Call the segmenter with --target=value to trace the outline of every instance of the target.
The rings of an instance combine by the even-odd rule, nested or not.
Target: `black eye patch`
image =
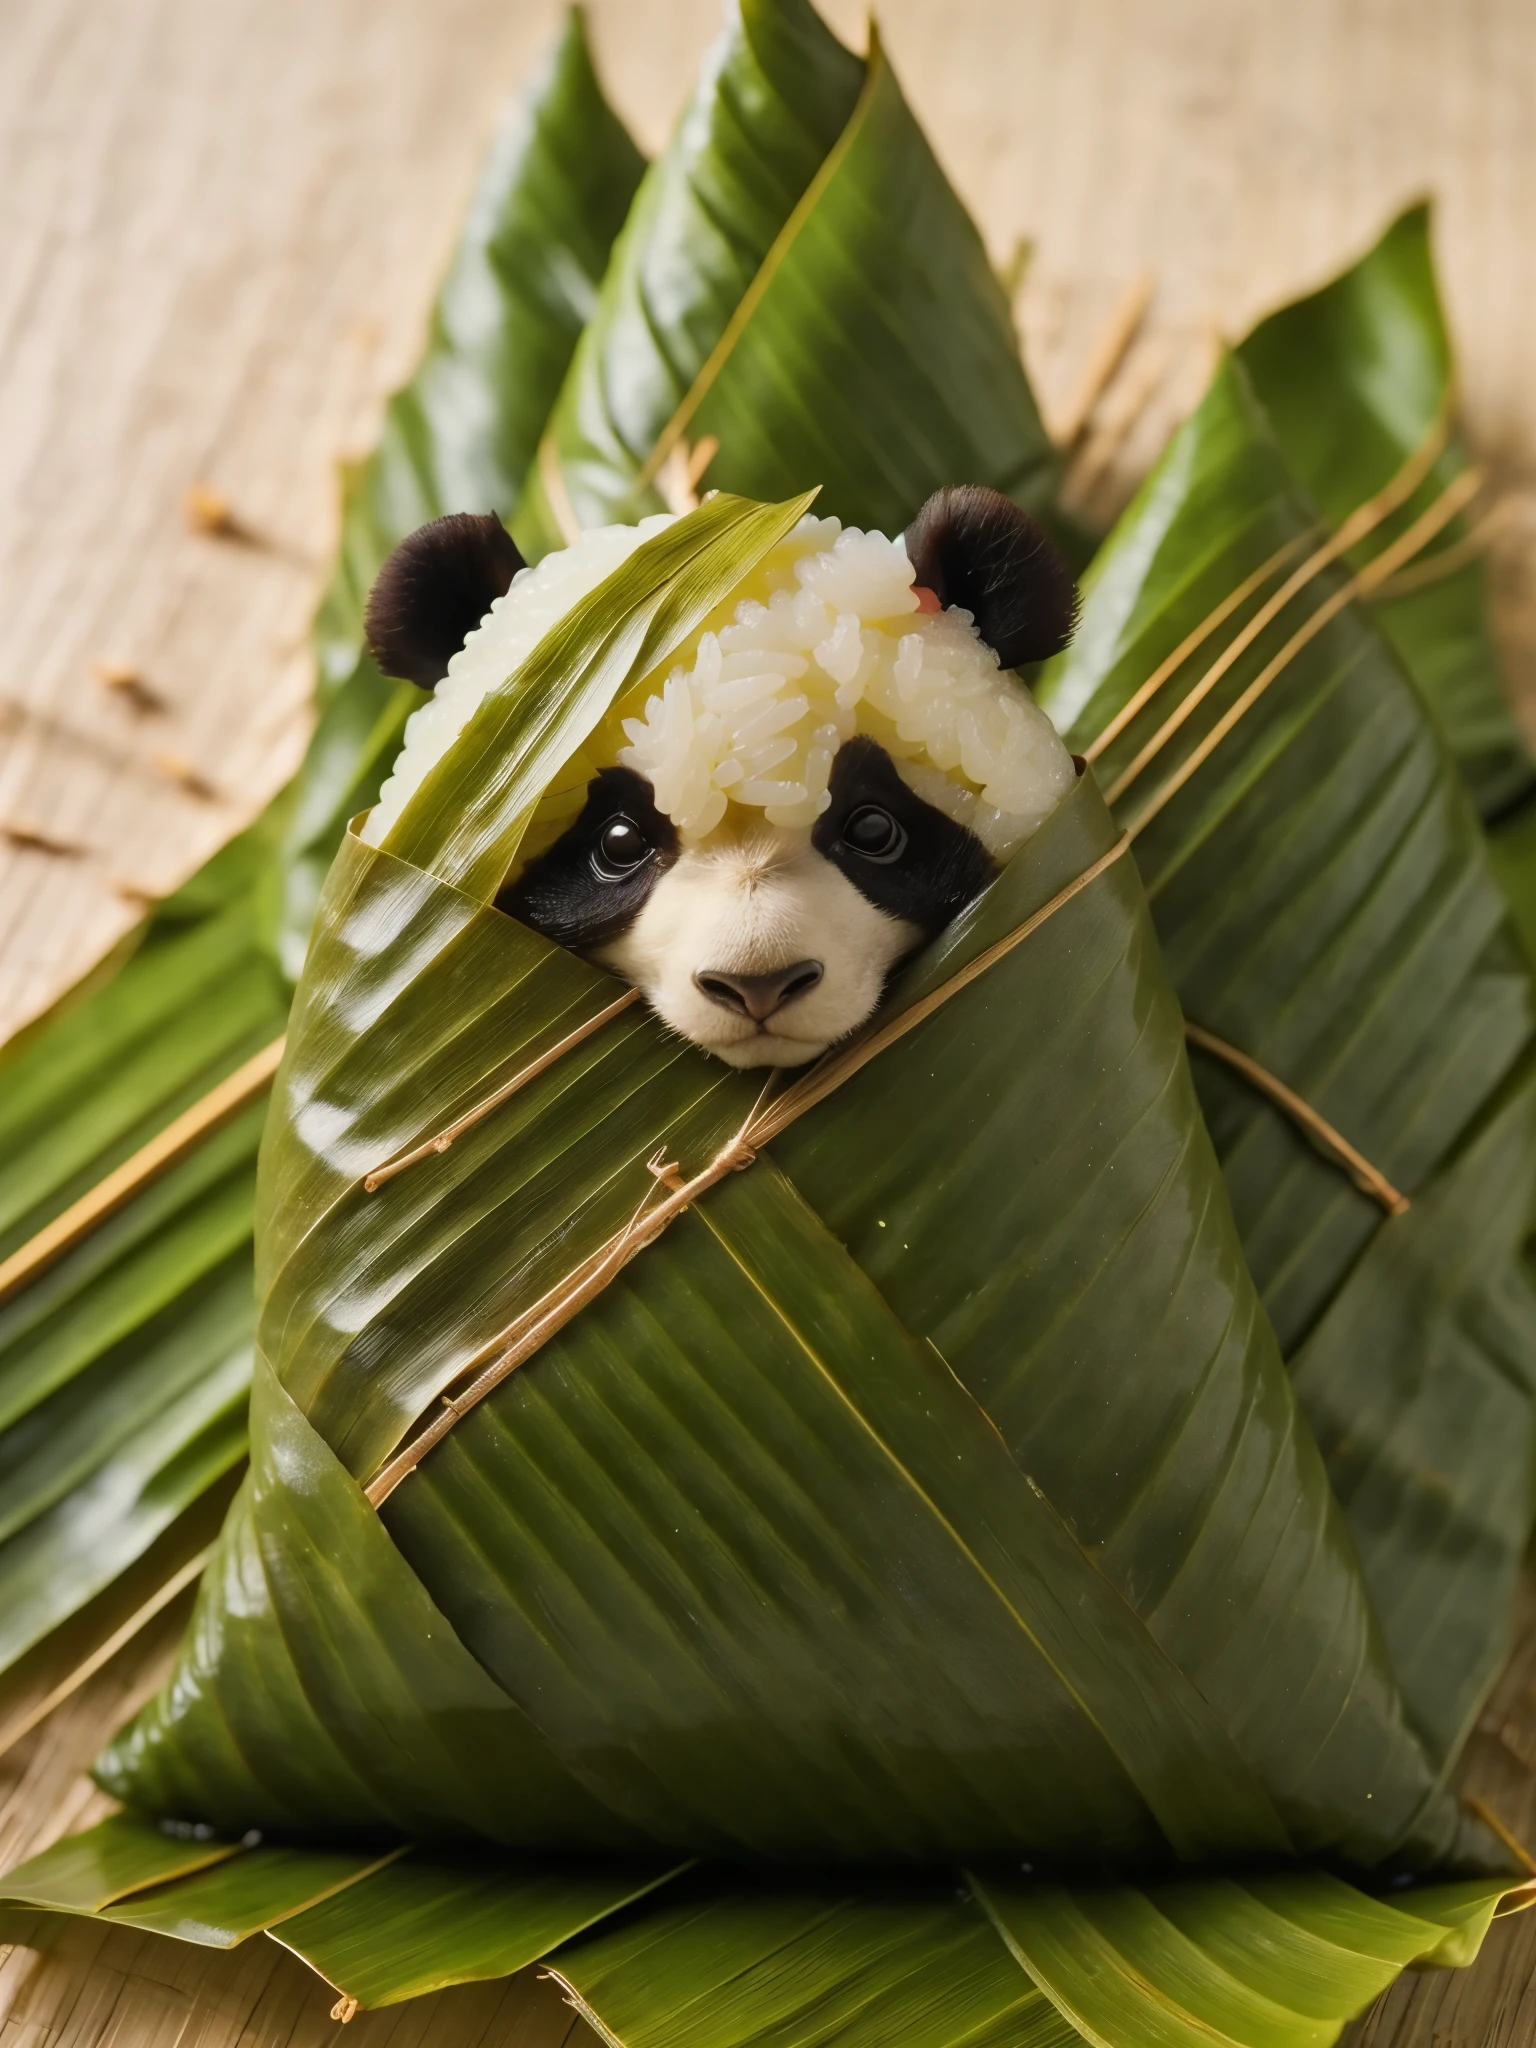
[[[606,942],[625,930],[643,907],[660,875],[676,860],[680,842],[674,825],[655,805],[651,784],[632,770],[617,767],[604,770],[591,780],[581,815],[552,846],[534,860],[496,897],[496,906],[564,947],[578,952]]]
[[[860,735],[844,744],[834,761],[830,784],[831,804],[812,828],[812,844],[877,908],[915,923],[928,937],[934,935],[991,882],[996,869],[977,836],[917,796],[901,779],[888,753],[873,740]]]

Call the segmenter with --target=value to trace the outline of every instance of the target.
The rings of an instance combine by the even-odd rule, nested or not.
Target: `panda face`
[[[637,769],[617,765],[594,776],[577,822],[500,892],[497,905],[547,937],[615,971],[641,989],[658,1015],[682,1035],[735,1066],[800,1066],[858,1028],[877,1007],[898,964],[937,933],[986,886],[995,870],[979,838],[909,789],[882,747],[866,735],[846,740],[831,767],[826,806],[809,829],[771,827],[748,803],[728,803],[724,820],[702,840],[685,840]],[[936,491],[903,535],[919,610],[959,609],[1004,670],[1049,657],[1070,639],[1078,603],[1070,572],[1039,526],[995,490],[966,485]],[[394,548],[369,595],[365,634],[379,668],[433,690],[524,564],[495,515],[459,513],[429,523]],[[448,724],[424,745],[401,803],[459,728]],[[383,843],[391,817],[383,802],[364,835]]]
[[[884,750],[865,737],[844,745],[833,767],[829,806],[810,831],[740,825],[685,847],[641,776],[620,767],[594,777],[580,818],[497,899],[502,909],[636,984],[665,1023],[734,1066],[797,1066],[811,1060],[869,1018],[899,963],[951,920],[992,878],[992,864],[978,839],[907,789]]]

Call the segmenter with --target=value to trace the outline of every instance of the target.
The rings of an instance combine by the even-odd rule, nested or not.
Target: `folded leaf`
[[[420,373],[389,405],[382,448],[347,483],[341,563],[318,625],[323,712],[300,775],[254,825],[149,917],[114,974],[32,1029],[2,1057],[0,1257],[10,1253],[281,1031],[324,875],[348,817],[372,802],[421,693],[383,678],[360,648],[362,598],[383,553],[422,518],[471,505],[509,512],[642,166],[596,84],[578,12],[571,10],[558,44],[502,126],[441,297]],[[260,1103],[237,1124],[217,1132],[0,1310],[0,1464],[0,1673],[121,1581],[131,1606],[107,1599],[109,1633],[152,1588],[143,1576],[159,1554],[173,1570],[205,1539],[204,1509],[227,1498],[229,1473],[244,1457],[243,1399],[253,1321],[249,1217]]]
[[[1403,213],[1364,257],[1322,289],[1269,315],[1242,343],[1238,352],[1274,424],[1287,460],[1335,527],[1383,487],[1439,426],[1447,436],[1418,489],[1352,558],[1361,562],[1382,549],[1468,467],[1467,449],[1450,421],[1456,398],[1454,365],[1432,264],[1429,206],[1421,202]],[[1376,618],[1439,721],[1483,816],[1492,817],[1536,788],[1536,761],[1509,704],[1489,620],[1486,570],[1463,514],[1445,527],[1436,548],[1373,601]]]
[[[473,1851],[399,1852],[372,1860],[320,1850],[226,1844],[195,1846],[182,1873],[166,1875],[185,1848],[137,1822],[107,1822],[12,1873],[3,1894],[61,1913],[89,1912],[96,1893],[112,1891],[102,1919],[224,1949],[265,1930],[328,1980],[352,2009],[379,2006],[536,1960],[603,2040],[641,2048],[883,2048],[1064,2048],[1149,2041],[1185,2048],[1306,2048],[1330,2042],[1405,1966],[1461,1965],[1474,1960],[1493,1914],[1527,1906],[1531,1888],[1479,1881],[1421,1886],[1377,1898],[1322,1872],[1179,1878],[1137,1887],[1006,1875],[774,1874],[713,1865],[674,1871],[551,1864],[543,1872]],[[37,1922],[6,1930],[35,1943],[48,1937]]]
[[[284,1920],[275,1936],[342,1992],[369,2007],[393,2004],[453,1984],[505,1976],[543,1958],[566,1939],[664,1885],[672,1873],[664,1868],[592,1864],[518,1866],[460,1855],[453,1860],[418,1853],[390,1863],[340,1893]]]
[[[102,1760],[102,1779],[131,1803],[242,1824],[283,1810],[356,1823],[385,1804],[403,1828],[459,1827],[554,1847],[606,1828],[675,1847],[818,1855],[973,1853],[1032,1843],[1067,1858],[1330,1849],[1364,1862],[1456,1854],[1459,1826],[1404,1718],[1343,1528],[1242,1264],[1133,871],[1121,861],[784,1136],[777,1153],[811,1207],[767,1165],[709,1195],[439,1444],[385,1503],[394,1558],[321,1436],[360,1479],[375,1473],[439,1395],[494,1358],[521,1314],[610,1239],[646,1198],[655,1151],[693,1174],[742,1123],[758,1083],[681,1045],[640,1009],[627,1010],[454,1142],[367,1190],[370,1170],[405,1156],[614,996],[613,984],[482,904],[531,797],[617,690],[728,586],[795,514],[718,497],[636,553],[481,710],[397,828],[420,862],[352,840],[336,869],[296,1011],[262,1167],[262,1427],[303,1445],[303,1488],[263,1451],[245,1513],[231,1524],[177,1680]],[[545,1789],[478,1817],[442,1773],[464,1746],[440,1726],[411,1783],[355,1782],[370,1750],[363,1728],[339,1750],[315,1725],[344,1726],[351,1671],[390,1646],[374,1691],[410,1670],[406,1595],[383,1590],[407,1565],[525,1728],[497,1751]],[[1088,779],[895,993],[892,1014],[1034,913],[1113,849],[1114,830]],[[346,1515],[346,1617],[300,1618],[331,1576]]]
[[[1079,2036],[1016,1964],[981,1914],[951,1885],[866,1881],[858,1887],[731,1877],[710,1870],[661,1894],[651,1911],[562,1948],[547,1965],[605,2039],[633,2048],[758,2048],[789,2040],[801,2048],[996,2048],[1076,2048]]]
[[[1169,2048],[1212,2048],[1212,2044],[1242,2044],[1242,2048],[1321,2048],[1337,2039],[1345,2021],[1357,2014],[1410,1963],[1434,1963],[1446,1950],[1459,1963],[1475,1953],[1504,1889],[1487,1882],[1438,1886],[1377,1900],[1321,1872],[1179,1882],[1136,1890],[1128,1887],[1078,1888],[979,1880],[977,1894],[1023,1968],[1092,2048],[1120,2048],[1129,2040]]]
[[[347,820],[371,805],[399,747],[404,720],[426,700],[413,685],[384,678],[362,644],[362,608],[389,549],[421,524],[450,511],[493,511],[510,523],[543,425],[595,299],[611,248],[639,182],[644,162],[603,96],[593,68],[581,11],[572,5],[556,43],[509,110],[491,149],[432,318],[425,353],[412,378],[387,406],[379,444],[363,465],[345,476],[339,562],[316,621],[320,719],[295,786],[282,856],[276,944],[288,979],[297,981],[321,885]]]
[[[1444,744],[1299,495],[1240,364],[1229,361],[1111,537],[1089,577],[1083,623],[1073,648],[1042,677],[1041,698],[1077,747],[1093,752],[1119,819],[1131,829],[1170,974],[1188,1018],[1277,1077],[1415,1204],[1392,1218],[1250,1080],[1202,1050],[1194,1070],[1251,1266],[1350,1515],[1418,1723],[1440,1760],[1452,1755],[1506,1641],[1510,1579],[1529,1524],[1533,1417],[1527,1367],[1508,1363],[1529,1338],[1531,1301],[1515,1258],[1536,1172],[1530,1116],[1512,1107],[1481,1152],[1474,1134],[1528,1067],[1536,1020],[1529,969],[1513,934],[1476,819]],[[1388,1419],[1399,1442],[1439,1440],[1440,1458],[1406,1469],[1388,1492],[1364,1487],[1350,1461],[1382,1441]],[[1419,1315],[1398,1314],[1395,1287],[1370,1279],[1422,1256],[1440,1217],[1441,1239]],[[1484,1409],[1496,1397],[1504,1426],[1450,1446],[1442,1418]],[[1457,1497],[1483,1496],[1490,1513],[1474,1545],[1445,1514],[1446,1483]]]
[[[585,323],[592,317],[609,252],[640,182],[645,162],[604,98],[594,70],[581,10],[570,6],[557,39],[508,110],[486,160],[432,316],[425,351],[409,383],[389,401],[377,447],[347,482],[338,566],[316,625],[323,699],[350,675],[362,646],[362,607],[384,557],[402,536],[443,512],[492,510],[510,522],[542,429]]]
[[[1007,301],[978,235],[908,109],[875,33],[866,65],[836,43],[805,0],[736,0],[670,147],[646,177],[544,437],[515,529],[525,550],[536,556],[570,539],[577,527],[638,518],[662,505],[694,448],[718,440],[707,483],[768,500],[820,485],[819,509],[857,525],[898,532],[930,491],[946,483],[989,483],[1038,510],[1051,500],[1058,466],[1022,369]]]

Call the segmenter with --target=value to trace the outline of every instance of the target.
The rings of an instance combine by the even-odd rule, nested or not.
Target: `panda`
[[[1036,522],[995,491],[973,486],[936,491],[898,540],[808,516],[675,656],[671,673],[616,709],[546,799],[496,900],[503,912],[639,987],[659,1019],[734,1067],[793,1067],[812,1061],[871,1017],[897,970],[973,901],[1073,784],[1078,767],[1013,670],[1061,651],[1075,626],[1078,598],[1070,569]],[[485,695],[511,672],[552,625],[669,517],[596,530],[531,571],[495,515],[449,514],[410,534],[384,562],[366,605],[366,640],[381,669],[436,694],[408,725],[405,744],[362,836],[382,844],[409,797]]]

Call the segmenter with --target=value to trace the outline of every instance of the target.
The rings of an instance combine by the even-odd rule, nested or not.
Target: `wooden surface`
[[[307,731],[307,623],[334,528],[336,459],[366,446],[382,395],[405,375],[495,111],[550,34],[557,0],[10,0],[0,12],[0,697],[0,1038],[47,1004],[127,929],[144,895],[168,890],[265,801],[297,763]],[[1150,316],[1085,452],[1081,496],[1107,512],[1199,389],[1212,340],[1349,258],[1405,199],[1427,188],[1441,200],[1441,245],[1474,434],[1517,496],[1500,551],[1503,622],[1536,701],[1536,381],[1527,368],[1536,290],[1536,38],[1523,0],[944,0],[890,0],[880,10],[899,74],[1000,259],[1025,235],[1038,245],[1021,306],[1031,360],[1049,408],[1064,405],[1108,313],[1143,270],[1156,282]],[[717,20],[718,0],[593,0],[594,39],[612,93],[646,147],[659,145]],[[247,539],[190,531],[182,501],[193,483],[224,494]],[[148,714],[93,675],[93,663],[137,673],[165,708]],[[861,38],[862,0],[827,0],[827,14],[849,39]]]
[[[122,935],[145,895],[167,891],[260,806],[297,764],[307,733],[307,624],[334,530],[336,461],[367,446],[382,396],[406,374],[496,108],[550,34],[557,0],[10,0],[0,11],[0,768],[0,1038],[45,1006]],[[1214,341],[1348,260],[1410,196],[1432,191],[1470,428],[1512,506],[1496,550],[1501,625],[1523,703],[1536,704],[1536,386],[1528,364],[1536,287],[1536,26],[1520,0],[896,0],[879,9],[899,75],[1001,261],[1023,236],[1036,243],[1020,307],[1031,366],[1049,413],[1063,412],[1111,312],[1145,271],[1154,289],[1147,320],[1086,436],[1074,488],[1090,509],[1110,513],[1200,388]],[[19,1950],[0,1969],[0,2048],[296,2048],[340,2036],[307,1972],[261,1941],[226,1958],[82,1926],[48,1955]],[[82,1823],[100,1807],[82,1766],[163,1668],[170,1629],[126,1654],[0,1764],[0,1862]],[[1406,1978],[1359,2031],[1360,2048],[1525,2048],[1536,2036],[1536,1914],[1497,1929],[1475,1971]],[[592,0],[594,35],[609,90],[647,149],[659,145],[717,20],[717,0]],[[1468,1754],[1469,1779],[1525,1840],[1536,1840],[1536,1630],[1529,1605],[1522,1648]],[[488,1990],[351,2026],[346,2041],[555,2047],[566,2021],[555,2011],[520,2034]],[[194,532],[183,499],[195,483],[227,498],[243,538]],[[162,707],[146,712],[93,675],[93,663],[134,672]],[[862,38],[860,0],[828,0],[825,11],[850,41]]]

